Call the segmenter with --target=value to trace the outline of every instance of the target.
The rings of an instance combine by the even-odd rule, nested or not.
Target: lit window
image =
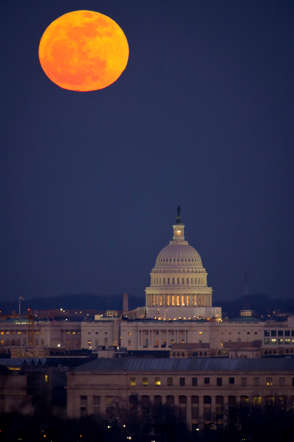
[[[45,373],[44,377],[45,383],[47,383],[49,378],[47,373],[46,375]]]
[[[143,377],[145,378],[142,378],[142,385],[146,385],[145,386],[149,385],[149,382],[147,377]]]
[[[156,386],[160,386],[161,385],[161,381],[160,377],[156,377],[154,383]]]
[[[254,406],[258,406],[262,405],[262,396],[257,395],[259,396],[254,396],[253,399],[253,404]]]
[[[266,377],[266,382],[265,383],[267,387],[273,386],[272,385],[272,378],[270,377]]]
[[[135,377],[131,377],[129,382],[130,386],[136,386],[136,378]]]

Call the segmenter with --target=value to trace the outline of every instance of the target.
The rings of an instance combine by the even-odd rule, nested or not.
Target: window
[[[198,419],[199,417],[199,397],[197,396],[192,396],[191,399],[191,415],[192,419]]]
[[[88,405],[88,400],[87,396],[81,395],[80,398],[80,416],[82,417],[87,415],[88,411],[87,409]]]
[[[262,404],[262,396],[258,395],[256,396],[254,396],[252,402],[254,407],[255,406],[261,406]]]
[[[222,396],[216,396],[215,400],[216,408],[216,419],[219,420],[223,419],[224,411],[224,397]]]
[[[87,404],[87,396],[81,395],[80,398],[80,404],[86,406]]]
[[[203,399],[203,403],[206,405],[211,404],[211,397],[209,396],[204,396]]]
[[[258,377],[254,377],[254,385],[259,385],[260,381],[260,378]]]
[[[130,395],[129,398],[129,402],[131,409],[133,409],[137,408],[138,404],[138,396],[136,395]]]
[[[266,377],[266,380],[265,385],[268,387],[272,386],[272,377]]]
[[[218,386],[222,386],[222,378],[221,377],[217,377],[216,381],[216,385]]]
[[[136,386],[136,378],[135,377],[131,377],[129,381],[130,386]]]
[[[247,384],[247,378],[246,377],[242,377],[241,380],[241,386],[246,386]]]
[[[290,330],[285,330],[285,336],[289,337],[290,335]]]
[[[242,395],[240,398],[240,405],[241,407],[248,406],[249,404],[249,400],[248,396]]]
[[[235,384],[235,378],[233,377],[229,377],[229,384],[231,385]]]
[[[146,386],[149,385],[149,382],[147,377],[143,377],[142,380],[142,385]]]
[[[278,330],[278,335],[279,337],[283,336],[283,330]]]
[[[100,412],[100,396],[93,396],[93,413],[95,414],[99,414]]]
[[[182,405],[186,405],[187,401],[187,400],[186,396],[179,396],[179,404]]]
[[[161,406],[162,404],[162,400],[161,396],[157,395],[155,396],[154,397],[154,406],[157,407]]]
[[[174,401],[175,403],[174,399],[174,396],[170,395],[169,394],[166,398],[166,404],[171,407],[174,406]]]
[[[281,386],[285,385],[285,377],[280,377],[279,379],[279,383]]]
[[[271,330],[271,336],[276,336],[276,330]]]
[[[205,377],[204,380],[204,384],[208,385],[210,382],[210,378],[209,377]]]
[[[154,383],[156,386],[160,386],[161,385],[161,381],[160,377],[155,377],[155,379]]]
[[[179,381],[179,385],[181,386],[185,386],[185,378],[184,377],[180,377]]]
[[[87,416],[87,408],[85,407],[80,407],[80,416],[83,417]]]
[[[196,377],[192,377],[192,386],[194,386],[194,387],[198,385],[198,378]]]
[[[167,384],[168,386],[172,386],[173,384],[173,378],[172,377],[168,377],[167,380]]]

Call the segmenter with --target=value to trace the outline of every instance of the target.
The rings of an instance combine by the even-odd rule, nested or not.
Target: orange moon
[[[64,14],[52,22],[46,29],[41,38],[39,46],[39,58],[42,69],[51,81],[62,88],[70,90],[83,92],[103,89],[115,82],[127,66],[129,55],[129,46],[126,36],[118,24],[108,16],[94,11],[78,10]]]

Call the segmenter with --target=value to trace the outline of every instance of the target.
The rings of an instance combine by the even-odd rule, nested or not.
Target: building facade
[[[294,408],[294,360],[289,359],[237,360],[211,358],[202,360],[188,359],[122,359],[96,360],[70,371],[67,376],[67,413],[69,417],[76,418],[87,415],[101,414],[113,419],[124,410],[140,413],[144,407],[155,405],[168,405],[177,409],[190,428],[194,425],[199,426],[212,423],[223,425],[230,407],[248,406],[277,405],[284,409]]]

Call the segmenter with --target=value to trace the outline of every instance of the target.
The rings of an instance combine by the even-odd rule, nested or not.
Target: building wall
[[[19,412],[24,414],[28,414],[32,413],[33,409],[32,404],[32,400],[31,396],[27,394],[27,375],[23,374],[15,373],[0,373],[0,413]]]
[[[7,321],[0,321],[0,351],[4,352],[7,351],[28,346],[33,347],[36,349],[54,349],[58,348],[68,350],[81,348],[81,341],[80,322],[65,321],[42,321],[28,322],[30,321],[19,319],[21,320]]]
[[[292,316],[286,322],[260,321],[191,321],[179,320],[173,321],[151,320],[128,320],[117,318],[102,319],[95,321],[80,322],[74,321],[37,321],[32,324],[25,320],[9,321],[0,321],[0,351],[4,352],[13,349],[21,348],[30,345],[36,349],[62,349],[67,350],[88,349],[95,349],[101,346],[117,346],[124,347],[130,350],[169,350],[172,344],[198,344],[205,343],[210,344],[211,349],[221,350],[226,343],[250,343],[261,340],[262,355],[294,354],[294,324]]]
[[[68,408],[67,413],[69,417],[77,417],[94,414],[108,414],[110,406],[119,413],[121,409],[130,409],[137,401],[139,405],[145,402],[174,405],[179,408],[182,416],[184,416],[189,427],[211,422],[220,423],[224,422],[226,412],[230,407],[242,405],[246,406],[253,405],[257,406],[276,403],[283,407],[288,408],[294,406],[294,372],[281,371],[277,372],[270,371],[264,372],[229,371],[221,372],[184,372],[180,373],[176,371],[164,372],[154,372],[142,371],[127,373],[122,370],[117,372],[101,372],[69,373],[67,379]]]
[[[101,319],[103,320],[84,322],[81,323],[81,348],[93,350],[101,346],[119,346],[119,339],[120,319]]]

